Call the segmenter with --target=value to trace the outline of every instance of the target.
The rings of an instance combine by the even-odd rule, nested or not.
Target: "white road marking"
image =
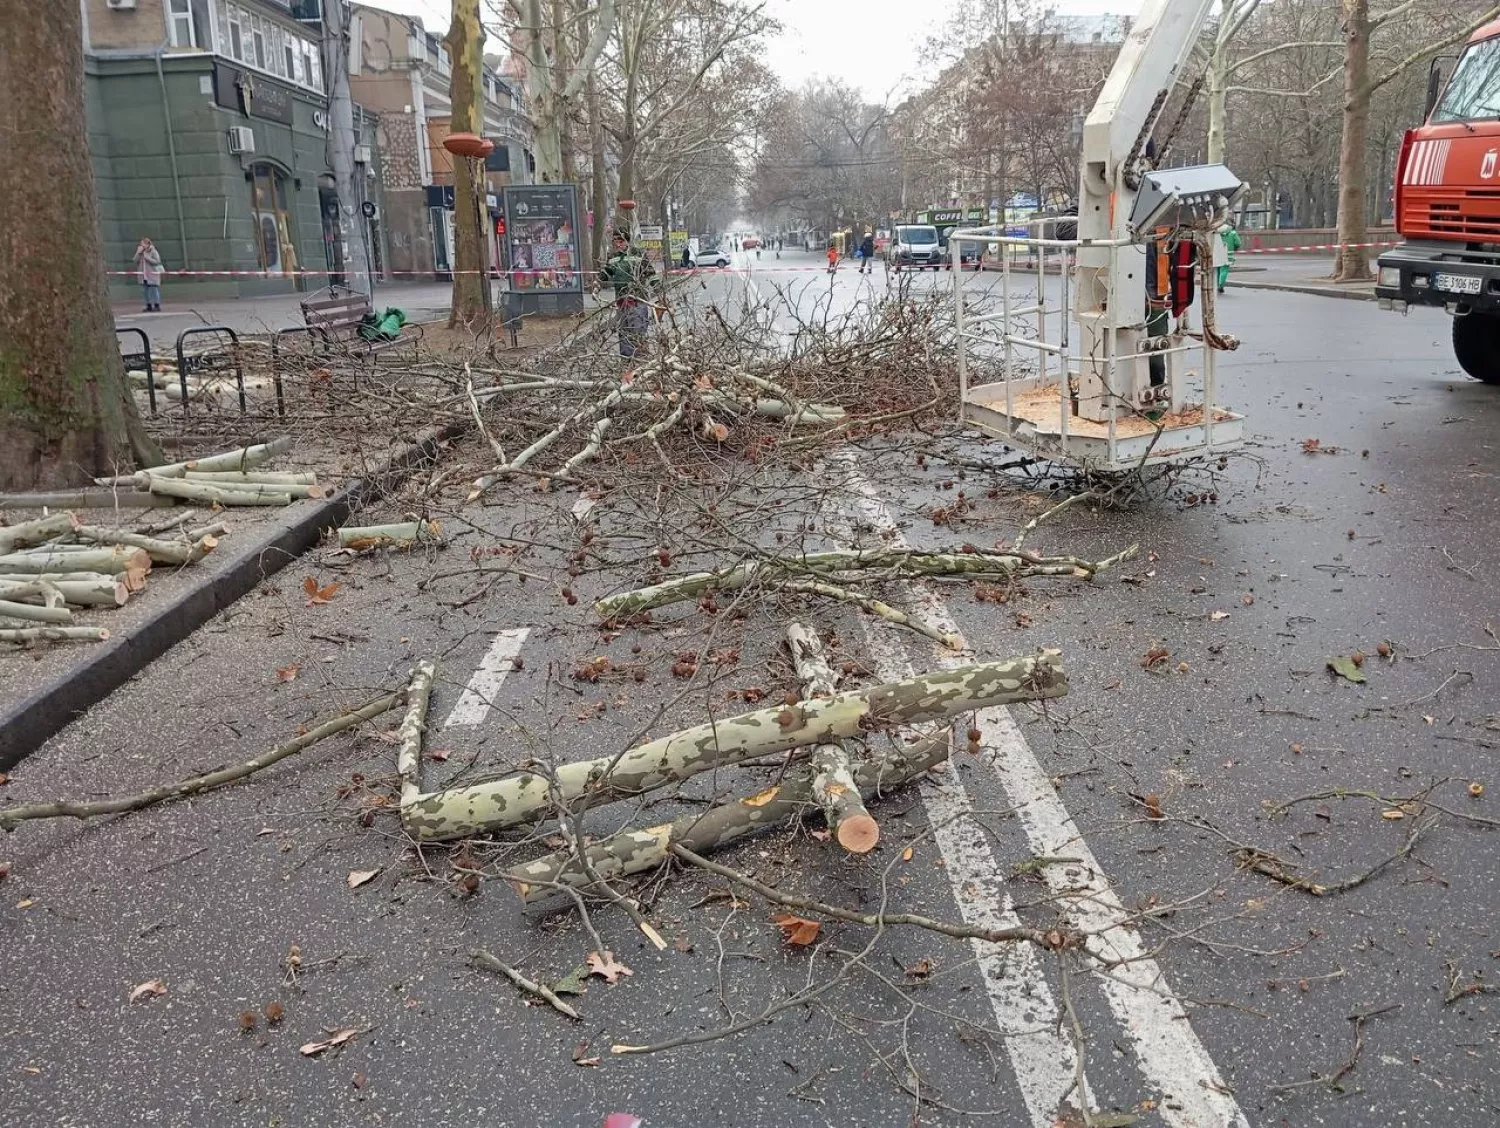
[[[485,721],[497,693],[510,671],[529,633],[529,628],[513,628],[499,632],[444,723],[444,728],[479,725]]]
[[[1058,1007],[1041,967],[1037,951],[1030,943],[996,944],[973,939],[971,946],[1033,1128],[1051,1128],[1059,1105],[1075,1083],[1077,1056],[1072,1040],[1060,1033]],[[924,778],[919,789],[961,915],[968,925],[988,929],[1013,928],[1021,923],[1004,888],[1004,879],[984,831],[973,822],[971,803],[955,769],[941,782]],[[889,630],[867,619],[864,630],[879,678],[888,681],[911,675],[912,664],[891,640]],[[1074,1095],[1073,1102],[1080,1105],[1086,1101]]]
[[[1145,957],[1138,935],[1126,925],[1128,915],[1007,709],[981,710],[976,719],[985,744],[997,753],[990,760],[1011,803],[1016,806],[1034,856],[1077,856],[1083,862],[1073,867],[1042,867],[1053,893],[1066,898],[1078,927],[1092,933],[1089,950],[1102,959],[1128,961],[1098,976],[1111,1009],[1134,1044],[1136,1063],[1148,1082],[1167,1097],[1158,1108],[1164,1122],[1177,1128],[1250,1128],[1156,961]],[[834,456],[859,494],[856,503],[861,517],[875,528],[893,533],[886,542],[896,548],[909,546],[873,484],[860,474],[851,458]],[[907,585],[919,614],[944,634],[958,631],[941,598],[926,584],[915,580]],[[952,668],[964,662],[945,653],[938,663]]]

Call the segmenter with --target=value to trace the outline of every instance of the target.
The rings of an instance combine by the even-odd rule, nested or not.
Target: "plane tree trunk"
[[[485,250],[487,225],[481,218],[483,200],[475,158],[453,156],[455,257],[450,325],[472,327],[484,322],[488,316],[486,297],[489,282]],[[446,39],[451,65],[450,92],[451,111],[450,131],[484,134],[480,81],[482,72],[485,34],[481,21],[479,0],[453,0],[450,26]]]
[[[159,447],[145,432],[127,383],[113,328],[85,120],[81,16],[78,4],[15,6],[0,37],[0,104],[10,108],[8,125],[0,129],[0,192],[11,220],[0,243],[0,491],[88,484],[95,477],[163,461]]]

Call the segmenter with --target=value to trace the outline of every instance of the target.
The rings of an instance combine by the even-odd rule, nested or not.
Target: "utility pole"
[[[366,240],[360,227],[368,223],[360,208],[364,194],[356,190],[356,175],[365,175],[354,163],[355,134],[348,68],[348,24],[345,0],[323,0],[323,56],[325,77],[328,89],[330,162],[334,173],[338,203],[338,227],[347,284],[354,293],[374,295]]]

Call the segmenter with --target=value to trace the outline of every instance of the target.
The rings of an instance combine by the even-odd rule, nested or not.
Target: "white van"
[[[906,267],[939,269],[943,262],[943,252],[936,227],[928,224],[895,225],[887,250],[887,262],[891,268],[897,270]]]

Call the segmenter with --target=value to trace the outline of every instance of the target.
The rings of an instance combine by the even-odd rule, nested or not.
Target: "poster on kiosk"
[[[571,184],[551,185],[508,186],[502,189],[505,224],[505,248],[508,289],[521,300],[522,312],[555,313],[582,309],[583,280],[581,269],[577,187]]]

